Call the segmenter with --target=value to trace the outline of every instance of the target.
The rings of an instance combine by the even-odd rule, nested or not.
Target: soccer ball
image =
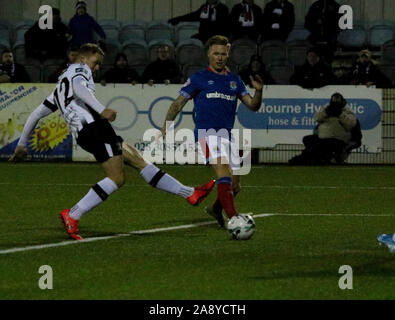
[[[255,230],[255,224],[254,220],[252,216],[248,214],[237,214],[230,219],[227,225],[227,229],[231,239],[236,240],[247,240],[251,238]]]

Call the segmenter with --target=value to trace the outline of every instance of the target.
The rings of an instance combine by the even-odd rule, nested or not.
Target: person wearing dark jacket
[[[217,35],[221,35],[228,36],[229,10],[227,6],[223,4],[218,0],[207,0],[205,4],[204,4],[197,10],[185,15],[173,18],[168,20],[168,23],[175,25],[181,22],[186,21],[196,21],[200,22],[199,30],[198,34],[192,36],[192,38],[198,38],[204,45],[208,39],[212,36]]]
[[[170,58],[170,50],[168,46],[163,45],[158,48],[158,56],[157,60],[149,64],[145,69],[142,77],[144,82],[151,86],[156,83],[161,84],[179,84],[181,81],[181,73],[178,66],[174,60]]]
[[[68,49],[67,58],[53,73],[48,76],[48,83],[57,83],[59,77],[68,66],[75,63],[78,57],[78,53],[79,49],[78,47],[73,46]]]
[[[266,70],[261,58],[259,55],[253,55],[250,60],[250,61],[249,65],[242,69],[239,73],[239,74],[241,78],[245,84],[252,88],[253,87],[251,81],[250,77],[251,75],[254,79],[258,75],[262,80],[265,85],[274,84],[274,81],[271,76]]]
[[[339,20],[342,16],[339,12],[340,5],[334,0],[318,0],[311,5],[305,19],[305,28],[311,32],[309,39],[315,46],[320,46],[322,52],[327,60],[328,63],[331,63],[337,44],[337,36],[340,31],[339,24]]]
[[[352,68],[351,75],[351,80],[350,84],[355,85],[364,85],[368,87],[374,85],[379,88],[387,88],[391,87],[391,82],[385,75],[381,73],[377,65],[378,63],[374,60],[372,58],[370,51],[366,50],[359,51],[359,58],[355,63]]]
[[[106,72],[103,76],[101,80],[101,85],[106,85],[106,83],[129,83],[134,85],[140,82],[140,77],[136,70],[135,70],[128,65],[128,61],[126,55],[120,52],[115,59],[114,67]]]
[[[70,21],[68,26],[70,31],[72,35],[72,44],[79,47],[86,43],[93,43],[93,31],[95,31],[101,38],[105,39],[106,37],[105,33],[101,26],[97,23],[95,19],[87,13],[87,6],[85,1],[78,1],[76,5],[76,14]]]
[[[292,76],[290,80],[291,84],[295,84],[308,89],[316,88],[320,88],[330,84],[334,84],[336,80],[330,67],[331,66],[326,65],[322,59],[321,59],[317,49],[312,48],[307,51],[306,62],[301,66],[296,68],[295,72]]]
[[[262,41],[273,40],[278,40],[285,41],[288,37],[294,26],[295,22],[295,12],[293,4],[286,0],[273,0],[265,5],[263,16],[262,31]]]
[[[30,82],[30,78],[23,65],[15,63],[12,51],[9,49],[4,49],[1,55],[0,66],[0,83],[26,83]]]
[[[233,40],[240,38],[248,38],[257,41],[261,30],[260,29],[262,18],[262,10],[259,6],[255,4],[253,0],[243,0],[242,2],[237,4],[233,6],[230,16],[231,22],[231,28]]]
[[[61,22],[60,11],[56,8],[52,8],[53,20],[53,29],[41,29],[37,21],[25,34],[25,43],[26,57],[33,58],[43,61],[48,59],[61,58],[65,57],[68,45],[68,39],[70,36],[67,26]]]

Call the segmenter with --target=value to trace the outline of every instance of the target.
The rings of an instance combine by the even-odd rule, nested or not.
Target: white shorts
[[[229,139],[219,136],[214,135],[210,135],[197,140],[199,157],[203,160],[205,164],[213,163],[213,160],[220,158],[225,158],[230,165],[231,170],[236,170],[240,169],[241,163],[241,159],[239,155],[239,149],[235,142],[233,138]]]

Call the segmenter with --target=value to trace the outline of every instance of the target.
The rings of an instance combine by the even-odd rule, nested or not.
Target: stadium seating
[[[119,34],[120,22],[116,21],[117,20],[104,19],[103,20],[99,20],[98,23],[103,29],[106,34],[106,40],[114,40],[114,39],[118,40],[119,36]]]
[[[147,43],[155,39],[167,39],[173,41],[174,35],[174,30],[173,26],[169,24],[165,21],[152,21],[147,25],[146,34],[146,39]]]
[[[265,65],[268,65],[272,63],[273,59],[282,59],[286,58],[286,48],[283,42],[279,41],[264,41],[260,46],[260,55],[262,56],[262,60]]]
[[[27,62],[25,48],[24,42],[18,41],[20,42],[15,43],[13,47],[13,49],[15,61],[19,63],[20,64],[26,64]]]
[[[34,20],[24,20],[16,23],[14,26],[12,38],[12,42],[15,46],[15,43],[24,43],[25,41],[24,35],[27,30],[31,28],[35,22]]]
[[[206,68],[206,65],[201,64],[203,65],[197,64],[199,65],[186,65],[183,70],[183,80],[184,82],[194,73],[202,70]]]
[[[178,24],[177,24],[175,28],[175,42],[178,43],[184,40],[189,39],[194,35],[198,33],[200,23],[198,22],[182,22]]]
[[[42,81],[41,72],[41,67],[36,65],[25,65],[25,67],[26,71],[30,77],[31,82],[33,83],[37,83]]]
[[[306,29],[305,29],[303,25],[295,25],[293,29],[289,35],[286,41],[288,44],[288,42],[292,42],[296,40],[307,40],[310,34],[310,32]]]
[[[10,47],[10,39],[11,41],[10,31],[8,25],[4,23],[0,22],[0,45],[3,45],[7,47]]]
[[[394,64],[395,66],[395,40],[390,40],[392,41],[387,41],[382,47],[382,63],[385,64]]]
[[[133,65],[138,65],[147,64],[148,62],[148,47],[147,43],[143,40],[137,39],[131,39],[123,43],[122,52],[127,56],[129,64],[135,66]]]
[[[106,39],[106,43],[105,54],[103,63],[106,64],[113,64],[117,54],[121,51],[121,44],[115,39]]]
[[[395,86],[395,65],[388,65],[382,64],[384,65],[379,65],[379,68],[381,72],[391,80],[392,86]]]
[[[341,48],[345,50],[359,50],[365,47],[367,43],[367,34],[362,24],[355,23],[353,27],[353,29],[342,30],[339,35],[338,38],[338,42]]]
[[[373,22],[370,26],[368,32],[368,42],[369,48],[373,50],[378,49],[387,42],[393,40],[394,40],[394,26],[392,22],[388,22],[388,21],[383,20],[381,21]]]
[[[311,44],[311,43],[305,40],[296,40],[286,43],[287,58],[291,61],[293,65],[298,66],[302,65],[304,64],[306,60],[306,56],[307,52],[312,45]]]
[[[290,79],[294,72],[294,67],[290,61],[286,59],[282,58],[283,59],[280,58],[272,61],[268,68],[269,71],[276,84],[281,85],[289,85],[290,83]]]
[[[204,47],[201,41],[196,39],[187,39],[178,43],[176,50],[176,62],[180,65],[194,65],[202,63],[202,61],[206,61],[205,52]]]
[[[145,22],[139,21],[141,22],[138,21],[134,22],[128,22],[124,23],[120,29],[119,34],[119,40],[122,44],[123,43],[128,40],[132,39],[136,39],[145,40],[146,25]]]
[[[232,42],[232,43],[229,55],[229,62],[231,66],[236,66],[239,70],[243,66],[248,65],[250,61],[251,56],[258,53],[258,48],[256,42],[246,38],[241,38],[243,39],[238,39]]]
[[[48,83],[48,77],[58,69],[59,65],[52,64],[48,64],[44,66],[43,65],[41,72],[41,78],[42,82],[47,83]]]
[[[170,52],[170,56],[173,60],[175,54],[174,52],[175,50],[173,42],[167,39],[153,39],[148,45],[149,57],[149,61],[155,61],[157,58],[157,48],[162,45],[167,45],[169,48]]]

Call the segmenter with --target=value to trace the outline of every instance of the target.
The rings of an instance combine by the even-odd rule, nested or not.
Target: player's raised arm
[[[10,157],[9,161],[17,162],[18,161],[23,161],[27,155],[27,143],[30,136],[40,119],[45,117],[58,109],[56,106],[50,102],[47,99],[32,112],[28,118],[25,124],[23,131],[13,155]]]
[[[169,121],[174,121],[174,120],[182,109],[188,101],[189,100],[188,98],[181,95],[179,95],[177,99],[172,103],[167,113],[164,124],[163,125],[161,131],[163,136],[165,136],[166,132],[166,122]]]
[[[255,90],[254,96],[252,98],[250,94],[245,95],[241,98],[242,102],[246,105],[247,108],[254,112],[259,110],[261,105],[262,99],[263,82],[261,78],[257,75],[256,75],[254,80],[254,78],[250,76],[251,82]]]

